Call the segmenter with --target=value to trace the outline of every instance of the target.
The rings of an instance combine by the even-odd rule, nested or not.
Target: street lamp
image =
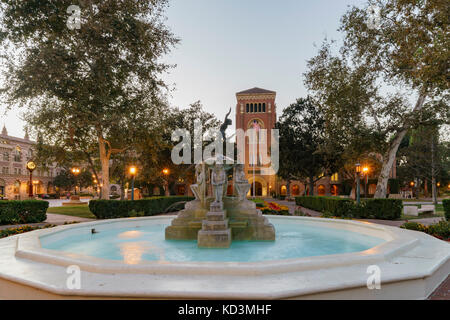
[[[29,188],[29,197],[32,198],[33,196],[33,191],[32,174],[33,172],[36,168],[36,164],[32,161],[28,161],[26,165],[26,167],[30,173]]]
[[[365,178],[365,185],[364,192],[366,199],[368,196],[368,191],[367,189],[368,185],[368,181],[369,171],[370,171],[369,167],[365,166],[366,167],[363,167],[362,171]]]
[[[75,167],[71,169],[72,174],[75,176],[75,195],[77,195],[77,191],[76,180],[77,177],[81,171],[78,167]],[[81,189],[80,190],[81,192]]]
[[[169,169],[165,168],[166,169],[163,169],[162,173],[164,174],[166,178],[165,179],[165,196],[169,196],[169,192],[168,188],[169,190],[168,180],[168,176],[170,173]]]
[[[358,163],[355,165],[356,169],[357,184],[356,197],[357,203],[359,206],[360,202],[360,176],[362,168],[361,167],[360,163]]]
[[[134,185],[135,177],[137,173],[137,168],[134,166],[132,166],[129,168],[129,172],[132,178],[131,199],[133,202],[134,198]]]

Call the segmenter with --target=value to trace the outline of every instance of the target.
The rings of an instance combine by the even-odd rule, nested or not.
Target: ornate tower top
[[[4,135],[8,135],[8,133],[5,125],[4,124],[2,131],[2,133],[0,134]]]

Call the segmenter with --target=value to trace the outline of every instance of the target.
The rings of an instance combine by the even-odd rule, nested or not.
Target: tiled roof
[[[237,95],[252,94],[276,94],[276,92],[274,91],[272,91],[256,87],[254,88],[243,91],[237,93]]]

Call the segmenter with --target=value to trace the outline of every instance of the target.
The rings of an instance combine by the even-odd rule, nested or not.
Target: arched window
[[[248,103],[246,105],[246,113],[249,113],[250,110],[249,109],[250,107]]]
[[[282,187],[281,185],[280,192],[282,196],[286,196],[287,194],[287,188],[284,184]]]
[[[252,103],[250,106],[250,112],[253,113],[253,109],[254,107]]]
[[[21,162],[22,160],[22,153],[20,148],[18,147],[17,147],[14,153],[14,161],[17,162]]]
[[[263,111],[261,111],[265,113],[266,111],[266,105],[267,104],[263,103]]]
[[[258,105],[258,112],[262,112],[262,105],[260,102]]]
[[[15,181],[14,186],[14,191],[13,189],[14,194],[19,194],[20,192],[20,181]]]

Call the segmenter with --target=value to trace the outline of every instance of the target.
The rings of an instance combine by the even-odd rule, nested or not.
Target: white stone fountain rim
[[[356,264],[374,264],[386,260],[412,248],[417,245],[418,239],[407,234],[395,232],[391,229],[381,225],[347,220],[303,217],[270,216],[270,220],[293,220],[329,228],[344,229],[384,239],[384,243],[364,251],[360,252],[279,260],[255,262],[179,262],[157,261],[144,261],[136,265],[127,264],[121,261],[110,260],[42,248],[38,239],[43,236],[81,228],[87,228],[120,224],[134,224],[138,222],[169,222],[175,216],[156,216],[158,217],[130,218],[98,221],[80,224],[60,226],[50,229],[44,229],[21,235],[17,240],[16,257],[54,265],[64,266],[77,265],[84,271],[99,273],[122,273],[149,274],[220,275],[250,276],[302,271],[316,269],[344,266]]]
[[[392,227],[354,221],[301,217],[270,216],[270,220],[296,220],[302,223],[320,224],[332,228],[345,228],[385,238],[386,242],[364,252],[280,261],[245,263],[172,263],[168,265],[154,266],[147,264],[140,266],[124,266],[117,263],[109,265],[110,261],[80,257],[68,257],[57,251],[45,250],[40,247],[39,236],[69,229],[143,220],[164,221],[175,217],[156,217],[92,222],[46,229],[0,239],[0,299],[25,298],[56,298],[85,298],[100,297],[123,298],[228,299],[282,299],[291,298],[334,299],[426,299],[450,272],[450,245],[423,233]],[[93,271],[82,271],[82,287],[78,290],[68,289],[67,284],[67,266],[79,262],[84,267]],[[382,272],[382,290],[367,290],[367,267],[375,263]]]

